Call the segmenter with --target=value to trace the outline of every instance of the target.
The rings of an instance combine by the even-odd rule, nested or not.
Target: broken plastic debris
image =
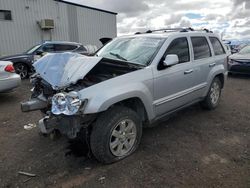
[[[32,177],[36,177],[36,174],[26,173],[28,172],[19,171],[18,174],[27,176]]]
[[[101,177],[97,180],[102,181],[106,179],[104,176],[103,176]]]
[[[36,127],[36,124],[33,124],[29,123],[28,125],[24,125],[24,129],[26,130],[30,130]]]

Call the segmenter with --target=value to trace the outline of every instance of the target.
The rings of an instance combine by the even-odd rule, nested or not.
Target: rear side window
[[[55,51],[71,51],[76,49],[78,47],[74,45],[70,45],[64,44],[66,45],[62,44],[56,44],[55,47]]]
[[[177,55],[179,59],[179,63],[189,62],[190,60],[189,48],[187,38],[185,37],[181,38],[178,38],[173,40],[169,46],[166,52],[165,57],[170,54],[175,54]]]
[[[225,51],[220,41],[215,37],[209,37],[210,40],[214,50],[215,55],[220,55],[225,54]]]
[[[193,46],[194,56],[194,60],[196,60],[210,57],[211,56],[211,52],[207,39],[204,37],[191,37],[192,44]]]

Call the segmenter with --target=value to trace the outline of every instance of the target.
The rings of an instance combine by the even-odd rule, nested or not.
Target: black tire
[[[29,71],[28,66],[23,63],[18,63],[14,64],[14,66],[16,73],[20,75],[21,79],[25,79],[28,78],[29,74]]]
[[[129,108],[121,106],[115,106],[100,115],[94,125],[90,136],[90,144],[91,150],[96,159],[100,162],[106,164],[112,163],[120,160],[123,159],[131,154],[137,149],[141,139],[142,131],[142,122],[137,113],[132,110]],[[132,148],[127,153],[122,156],[115,156],[112,152],[110,148],[111,146],[111,142],[112,134],[116,127],[118,126],[119,122],[122,122],[129,119],[133,122],[134,122],[133,127],[136,127],[136,132],[134,140],[134,142],[131,146]],[[122,148],[126,148],[124,144]],[[114,138],[119,140],[121,138]],[[119,143],[121,144],[120,140]]]
[[[211,110],[215,109],[219,104],[220,100],[222,85],[222,84],[219,78],[217,77],[216,76],[212,82],[207,95],[205,99],[201,102],[201,105],[204,109]],[[213,100],[213,90],[215,86],[214,84],[216,84],[218,87],[218,98],[215,103],[215,100]]]

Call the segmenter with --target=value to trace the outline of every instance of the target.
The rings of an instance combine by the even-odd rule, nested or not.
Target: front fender
[[[110,89],[109,90],[105,90],[91,98],[88,103],[84,111],[84,114],[87,114],[98,113],[106,110],[111,106],[119,102],[132,98],[139,98],[142,102],[143,103],[148,116],[149,120],[154,118],[154,113],[152,105],[153,101],[153,96],[152,96],[150,91],[147,86],[142,83],[130,83],[132,84],[122,85],[118,87],[110,87]]]

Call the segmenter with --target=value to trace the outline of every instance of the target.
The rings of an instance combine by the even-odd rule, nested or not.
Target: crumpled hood
[[[64,53],[60,53],[48,54],[43,57],[33,64],[34,67],[37,73],[39,73],[42,78],[46,81],[56,90],[61,89],[70,85],[70,84],[74,84],[79,80],[83,78],[95,65],[99,63],[102,58],[100,57],[90,57],[70,52],[66,52]]]
[[[234,54],[230,56],[230,59],[243,61],[247,61],[250,62],[250,54],[242,54],[236,53],[238,54]]]

